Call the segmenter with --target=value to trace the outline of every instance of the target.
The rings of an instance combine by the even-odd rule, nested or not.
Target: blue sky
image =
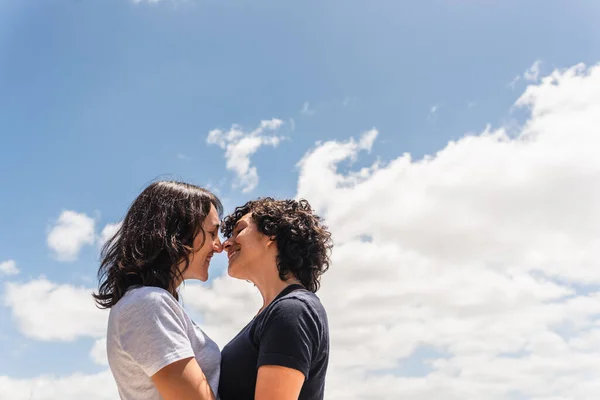
[[[320,141],[344,141],[374,127],[380,132],[369,153],[361,155],[351,169],[367,166],[380,158],[384,163],[409,152],[416,159],[443,149],[450,140],[458,140],[469,132],[481,132],[487,126],[518,126],[523,117],[510,109],[529,83],[523,77],[511,87],[511,81],[540,59],[541,75],[579,63],[596,64],[600,53],[600,5],[596,0],[468,1],[308,1],[299,2],[190,0],[186,1],[72,0],[25,1],[1,0],[0,5],[0,181],[0,261],[14,260],[21,274],[0,279],[22,283],[44,276],[55,283],[93,288],[98,258],[97,244],[84,246],[74,262],[57,261],[47,244],[47,236],[64,209],[86,214],[95,220],[97,232],[106,224],[118,222],[137,193],[149,182],[158,178],[176,178],[215,188],[228,208],[258,196],[293,197],[297,194],[300,159]],[[94,339],[82,336],[73,341],[38,341],[21,333],[8,306],[0,309],[0,376],[31,378],[44,374],[94,373],[106,369],[90,361],[88,353]],[[209,130],[226,130],[238,123],[247,132],[273,117],[284,121],[277,134],[287,137],[276,147],[262,146],[251,158],[261,180],[249,194],[231,186],[236,174],[226,169],[223,150],[206,142]],[[224,260],[217,260],[212,278],[224,272]],[[342,163],[341,172],[351,167]]]

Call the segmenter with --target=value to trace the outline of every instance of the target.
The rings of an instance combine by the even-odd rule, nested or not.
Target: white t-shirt
[[[155,287],[138,287],[129,290],[110,310],[107,334],[107,352],[109,364],[117,385],[121,400],[158,400],[162,399],[150,377],[167,365],[188,357],[195,357],[215,395],[218,396],[218,387],[221,357],[219,348],[190,318],[174,297],[168,291]]]

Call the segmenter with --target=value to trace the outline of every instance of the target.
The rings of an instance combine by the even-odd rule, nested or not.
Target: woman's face
[[[218,234],[220,223],[217,211],[212,204],[211,209],[208,215],[205,219],[202,227],[205,235],[199,232],[194,239],[193,248],[192,252],[188,255],[189,264],[188,268],[183,272],[183,279],[197,279],[205,282],[208,278],[209,264],[214,253],[219,253],[223,250]]]
[[[269,237],[260,232],[256,224],[252,219],[251,212],[239,219],[233,230],[232,236],[223,243],[223,248],[227,251],[228,261],[228,274],[234,278],[251,280],[255,269],[261,267],[265,262],[272,261],[276,256],[273,245],[274,243]]]

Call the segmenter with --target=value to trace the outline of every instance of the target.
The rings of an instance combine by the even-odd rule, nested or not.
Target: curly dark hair
[[[329,269],[330,261],[330,254],[333,246],[330,233],[320,217],[314,213],[307,200],[276,200],[270,197],[266,197],[251,201],[237,208],[223,220],[221,231],[226,238],[230,238],[237,222],[245,215],[250,213],[260,232],[272,238],[276,241],[278,253],[277,258],[277,266],[280,278],[285,281],[292,276],[299,280],[304,287],[314,293],[320,288],[320,276]]]
[[[181,280],[183,273],[189,266],[188,256],[193,249],[194,236],[203,233],[203,244],[207,235],[201,227],[213,204],[221,218],[223,208],[220,200],[208,190],[188,183],[173,181],[159,181],[151,184],[133,201],[119,229],[103,246],[101,253],[101,263],[98,271],[99,289],[93,296],[99,308],[111,308],[122,298],[129,287],[136,286],[150,286],[162,288],[169,291],[178,299],[174,283]],[[182,260],[186,260],[182,269],[175,268]]]

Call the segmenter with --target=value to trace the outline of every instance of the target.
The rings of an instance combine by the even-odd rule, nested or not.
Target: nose
[[[227,252],[229,251],[228,249],[232,246],[232,242],[231,238],[229,238],[225,240],[222,245],[222,249]]]
[[[220,241],[220,237],[219,239],[218,235],[213,243],[213,250],[215,253],[219,253],[222,252],[223,248],[223,246]]]

